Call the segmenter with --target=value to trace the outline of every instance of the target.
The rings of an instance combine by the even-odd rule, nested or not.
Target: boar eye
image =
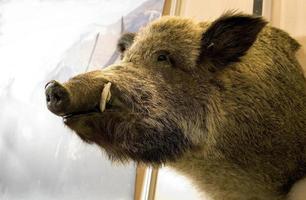
[[[159,61],[167,61],[168,59],[166,55],[159,55],[157,59]]]
[[[165,51],[160,51],[157,55],[157,61],[160,62],[169,62],[170,64],[169,52]]]

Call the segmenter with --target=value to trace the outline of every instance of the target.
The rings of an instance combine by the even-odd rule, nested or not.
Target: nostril
[[[47,103],[53,104],[54,106],[59,105],[66,96],[67,96],[63,88],[59,87],[51,87],[53,88],[48,88],[48,90],[46,92],[46,99]]]
[[[67,90],[64,86],[59,83],[55,81],[50,81],[50,82],[46,84],[45,93],[47,105],[49,110],[54,113],[57,114],[64,113],[70,101],[69,99],[69,95]]]
[[[48,104],[51,100],[50,95],[48,94],[46,94],[46,100]]]
[[[53,96],[54,102],[59,103],[61,100],[61,98],[58,93],[54,93]]]

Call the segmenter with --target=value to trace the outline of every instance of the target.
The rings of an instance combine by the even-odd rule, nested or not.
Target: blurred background
[[[303,48],[297,53],[301,63],[306,67],[306,55],[305,51],[306,41],[306,0],[141,0],[0,0],[0,138],[0,199],[7,200],[89,199],[118,200],[140,199],[149,200],[191,200],[210,199],[196,191],[188,180],[166,167],[154,169],[136,165],[132,163],[127,166],[123,166],[110,163],[104,153],[96,146],[85,144],[74,134],[62,124],[61,119],[50,113],[45,107],[44,86],[48,80],[55,79],[63,81],[76,74],[104,67],[114,62],[119,58],[115,50],[116,42],[122,32],[135,32],[141,27],[162,15],[175,15],[193,18],[197,20],[214,20],[228,9],[233,9],[247,13],[264,16],[272,25],[287,31],[301,43]]]
[[[98,147],[84,143],[74,134],[63,125],[60,118],[53,115],[46,109],[44,93],[44,85],[50,80],[55,79],[63,81],[77,74],[90,70],[101,68],[116,61],[118,56],[115,49],[117,40],[121,33],[127,31],[135,32],[150,21],[160,17],[164,2],[163,0],[85,0],[6,0],[0,2],[0,117],[0,200],[46,200],[50,199],[75,200],[95,199],[116,200],[134,199],[136,168],[135,164],[124,166],[112,164]]]

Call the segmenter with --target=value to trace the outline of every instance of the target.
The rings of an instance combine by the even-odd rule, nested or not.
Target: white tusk
[[[105,84],[101,95],[100,105],[99,108],[100,106],[100,111],[103,112],[105,110],[106,104],[109,100],[110,102],[111,94],[110,90],[111,86],[111,82],[107,82],[109,83]]]

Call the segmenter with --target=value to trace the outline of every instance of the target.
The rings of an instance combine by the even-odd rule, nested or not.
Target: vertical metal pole
[[[254,0],[253,3],[253,15],[260,16],[262,16],[263,6],[263,0]]]
[[[156,167],[152,167],[150,180],[150,184],[149,188],[148,197],[147,199],[149,200],[153,200],[155,199],[156,187],[157,184],[158,170],[160,168]]]
[[[93,56],[94,53],[96,49],[97,43],[99,39],[100,34],[99,32],[96,36],[94,44],[89,58],[87,66],[85,71],[86,73],[89,69]]]
[[[181,9],[181,5],[182,1],[180,0],[171,0],[171,4],[170,15],[175,16],[179,16],[180,14]]]

